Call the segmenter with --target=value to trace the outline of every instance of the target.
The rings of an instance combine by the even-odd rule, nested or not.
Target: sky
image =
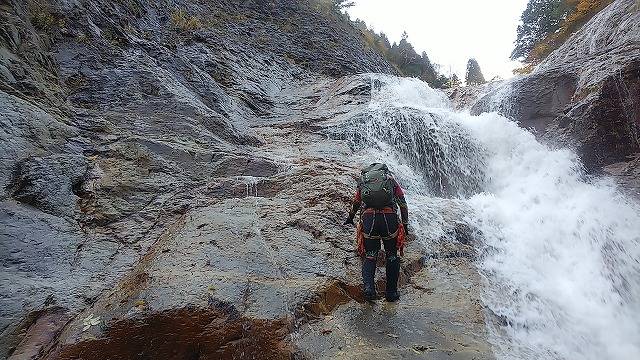
[[[399,41],[404,30],[408,32],[410,41],[418,53],[425,51],[433,63],[441,65],[440,72],[449,75],[454,71],[464,82],[467,61],[471,57],[476,58],[486,79],[491,80],[495,75],[506,79],[513,76],[512,70],[521,65],[509,59],[517,33],[517,26],[520,21],[520,17],[526,6],[528,0],[355,0],[355,5],[347,10],[352,19],[360,18],[366,22],[369,27],[386,34],[391,43]]]

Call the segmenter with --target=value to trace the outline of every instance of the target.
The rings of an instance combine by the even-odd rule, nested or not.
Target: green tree
[[[426,52],[422,52],[419,60],[420,68],[420,73],[419,78],[422,80],[435,87],[438,80],[438,74],[434,66],[431,62]]]
[[[406,31],[402,33],[401,40],[397,43],[391,44],[387,36],[383,33],[376,33],[373,29],[369,29],[365,22],[359,19],[353,20],[346,18],[355,28],[361,31],[366,44],[372,49],[377,51],[398,70],[401,75],[411,77],[419,78],[435,88],[443,88],[449,86],[449,78],[439,73],[437,66],[432,63],[426,53],[418,54],[413,46],[409,41],[409,37]],[[341,3],[350,4],[350,1],[335,1],[335,3]]]
[[[313,3],[315,8],[325,14],[325,15],[332,14],[336,15],[339,18],[347,18],[343,11],[344,10],[355,5],[354,1],[346,0],[314,0]]]
[[[418,54],[413,46],[409,41],[409,37],[406,31],[402,34],[401,40],[397,43],[391,44],[387,36],[383,33],[376,33],[373,29],[369,29],[366,23],[360,19],[352,20],[343,10],[354,5],[354,0],[312,0],[313,7],[324,15],[329,15],[342,21],[349,22],[354,29],[358,29],[362,34],[365,46],[379,53],[392,65],[396,68],[400,75],[405,76],[418,78],[428,83],[431,87],[438,88],[444,88],[450,86],[450,79],[439,72],[438,66],[432,63],[425,52]]]
[[[451,87],[457,87],[461,85],[461,81],[458,77],[457,74],[453,73],[449,79],[449,83],[448,86]]]
[[[531,52],[537,44],[544,40],[548,35],[553,33],[560,29],[562,22],[570,12],[572,7],[566,0],[530,0],[526,8],[521,17],[521,23],[517,29],[517,38],[515,42],[515,46],[510,58],[515,60],[526,58]]]
[[[527,7],[521,17],[522,23],[518,26],[517,38],[511,58],[515,60],[522,60],[530,65],[538,63],[554,50],[560,46],[577,30],[596,14],[614,0],[529,0]],[[526,67],[517,71],[527,71],[531,66]]]
[[[482,84],[486,82],[479,65],[476,59],[470,58],[468,61],[466,72],[465,80],[467,85],[475,85]]]
[[[432,87],[437,88],[443,88],[448,85],[449,79],[445,76],[439,73],[436,65],[431,62],[425,51],[419,55],[415,50],[413,46],[408,39],[408,34],[404,32],[399,43],[394,43],[390,46],[386,59],[393,63],[403,76],[413,77],[418,78],[427,83]],[[388,44],[388,39],[382,34],[382,42]]]
[[[420,77],[422,74],[422,59],[416,52],[412,45],[408,40],[408,35],[405,30],[402,35],[400,42],[398,44],[394,43],[391,48],[391,60],[396,64],[403,75],[413,77]]]
[[[430,86],[434,88],[444,89],[446,88],[450,88],[450,78],[442,74],[438,74],[437,77],[433,83],[430,83]]]

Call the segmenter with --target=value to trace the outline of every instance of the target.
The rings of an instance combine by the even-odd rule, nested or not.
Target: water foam
[[[462,176],[462,179],[444,179],[457,185],[452,187],[469,208],[468,222],[482,231],[477,266],[486,281],[483,300],[488,309],[504,322],[499,325],[489,320],[495,352],[501,359],[640,359],[640,206],[620,194],[611,180],[586,177],[578,157],[569,150],[554,150],[537,142],[533,135],[498,114],[484,114],[478,117],[452,111],[441,93],[416,80],[377,77],[373,79],[374,91],[366,122],[371,135],[359,144],[369,144],[367,155],[389,163],[411,195],[409,201],[419,223],[415,225],[424,232],[438,232],[442,225],[429,202],[438,193],[426,173],[445,167],[438,176]],[[419,122],[436,119],[434,127],[439,134],[434,141],[424,141],[424,126],[395,126],[398,121],[390,120],[410,111],[415,116],[401,116],[404,121]],[[400,135],[424,143],[422,147],[410,146],[385,132],[395,132],[401,127]],[[436,163],[418,160],[444,151],[448,156],[439,157]],[[458,142],[466,144],[461,152]],[[428,224],[430,218],[436,219],[432,225]]]
[[[613,183],[607,179],[587,179],[575,154],[567,150],[552,150],[536,141],[534,137],[506,119],[493,114],[464,118],[465,124],[490,152],[487,173],[491,180],[485,192],[472,196],[468,202],[476,212],[469,219],[484,233],[483,258],[479,265],[488,282],[485,303],[497,314],[506,318],[510,325],[504,328],[509,338],[497,342],[506,359],[515,351],[521,359],[631,359],[640,357],[640,280],[640,210],[637,205],[617,192]]]

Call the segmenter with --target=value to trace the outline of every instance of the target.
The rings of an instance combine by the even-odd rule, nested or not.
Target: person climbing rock
[[[399,294],[397,288],[400,269],[400,260],[398,251],[402,257],[404,247],[405,237],[408,232],[408,210],[403,190],[394,178],[386,165],[379,163],[374,163],[362,170],[351,210],[343,225],[353,224],[356,213],[361,209],[360,218],[357,227],[358,253],[363,257],[362,264],[362,273],[365,299],[372,300],[377,297],[375,285],[375,273],[377,256],[383,242],[386,258],[386,286],[385,297],[387,301],[393,302],[399,300]],[[399,220],[397,212],[398,207],[401,215]]]

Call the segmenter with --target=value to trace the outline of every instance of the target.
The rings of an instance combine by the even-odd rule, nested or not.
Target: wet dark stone
[[[502,101],[495,101],[493,97],[499,94],[486,96],[479,100],[471,109],[471,113],[475,115],[489,111],[496,111],[505,116],[516,120],[526,127],[536,131],[542,132],[557,118],[563,115],[566,108],[570,103],[576,89],[576,83],[577,79],[574,75],[561,72],[552,72],[548,73],[535,74],[521,80],[516,80],[510,83],[510,91],[507,98]]]
[[[344,273],[345,250],[332,247],[347,234],[333,222],[337,210],[333,198],[323,199],[318,193],[328,191],[347,199],[348,184],[331,170],[332,160],[320,171],[306,162],[320,151],[335,152],[303,129],[360,105],[369,85],[364,77],[347,78],[345,85],[329,77],[371,72],[396,73],[395,69],[376,51],[367,46],[361,32],[336,15],[318,10],[312,3],[289,0],[265,1],[152,2],[140,0],[114,1],[52,1],[44,3],[11,0],[2,5],[0,21],[0,93],[0,242],[6,251],[0,252],[3,279],[0,294],[7,304],[0,309],[0,358],[38,354],[74,358],[136,358],[140,352],[153,358],[241,358],[243,353],[258,358],[288,358],[292,352],[286,335],[297,304],[305,302]],[[292,145],[287,138],[278,149],[264,141],[265,127],[299,122],[300,145]],[[322,240],[301,229],[276,229],[279,224],[261,226],[268,219],[292,219],[304,210],[314,228],[324,229]],[[83,330],[86,310],[101,318],[100,326],[89,329],[104,331],[104,340],[88,341]],[[200,228],[190,229],[193,215],[216,204],[225,204],[208,213]],[[175,16],[182,15],[201,24],[191,31],[176,26]],[[143,314],[130,315],[139,296],[149,300]],[[70,321],[54,322],[52,309],[60,309]],[[304,162],[298,150],[313,141],[319,148],[309,147]],[[339,97],[340,103],[324,105],[319,98]],[[283,162],[299,163],[296,171],[287,173]],[[273,127],[265,133],[272,141],[280,130]],[[313,211],[300,207],[315,197]],[[181,273],[161,280],[170,268]],[[176,245],[176,233],[187,232]],[[36,16],[46,22],[32,26]],[[221,273],[234,281],[216,278]]]
[[[12,186],[12,196],[19,201],[36,207],[51,214],[63,216],[72,216],[76,208],[77,195],[88,170],[88,161],[84,156],[64,155],[54,155],[42,158],[32,158],[19,163],[16,169]]]

